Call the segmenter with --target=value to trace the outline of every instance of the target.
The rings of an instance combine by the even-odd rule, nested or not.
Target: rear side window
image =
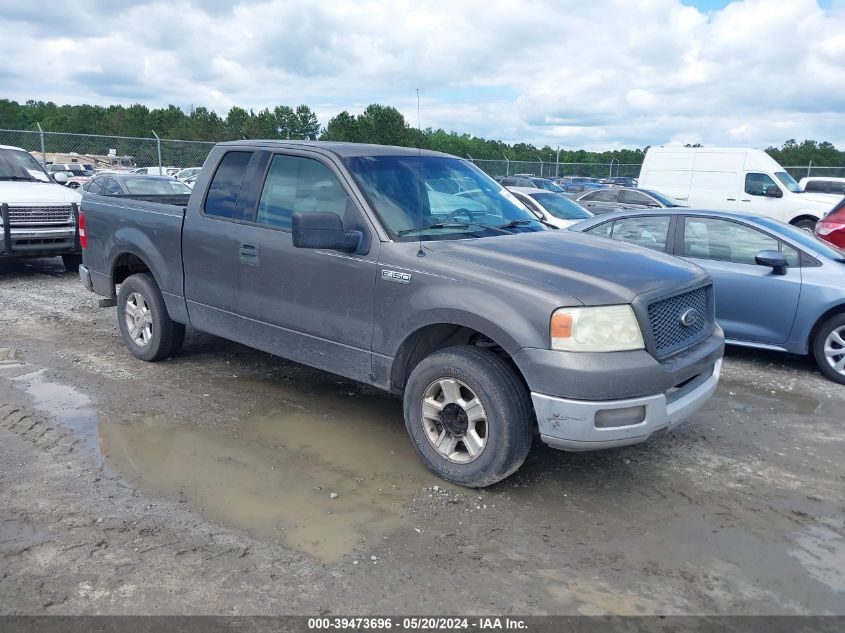
[[[238,198],[247,170],[247,166],[254,152],[233,151],[226,154],[221,161],[209,187],[204,208],[206,215],[224,218],[234,218]]]
[[[612,239],[622,241],[665,253],[670,220],[668,216],[660,217],[640,217],[619,219],[614,222],[611,235]]]
[[[332,172],[325,165],[314,159],[297,156],[277,155],[273,158],[260,199],[256,222],[261,225],[290,230],[293,212],[309,213],[314,212],[324,212],[333,213],[343,218],[347,207],[348,196]]]
[[[83,189],[92,193],[97,194],[101,194],[103,191],[103,185],[104,179],[100,178],[94,178],[88,183],[83,187]]]
[[[123,190],[120,184],[113,178],[106,179],[103,189],[105,194],[108,195],[119,195],[123,193]]]

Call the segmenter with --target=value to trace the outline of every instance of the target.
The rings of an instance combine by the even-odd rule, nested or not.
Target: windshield
[[[47,175],[38,161],[25,151],[8,149],[0,149],[0,180],[12,180],[31,181],[50,182],[49,176]]]
[[[679,206],[676,202],[664,195],[658,192],[651,190],[641,190],[653,197],[666,207],[675,207]]]
[[[798,193],[802,192],[801,188],[795,180],[786,172],[776,172],[774,174],[777,178],[789,191],[794,193]]]
[[[836,260],[842,260],[845,256],[845,250],[838,248],[831,244],[820,239],[812,233],[807,231],[771,218],[762,217],[754,218],[759,224],[796,242],[818,253],[823,256]]]
[[[127,178],[124,182],[128,192],[132,194],[177,194],[190,193],[191,189],[183,183],[175,180],[157,179]]]
[[[570,199],[555,193],[537,193],[530,196],[539,202],[550,214],[559,219],[568,220],[578,220],[592,217],[592,214],[585,210],[578,204]]]
[[[546,229],[512,194],[473,165],[460,159],[435,156],[367,156],[347,158],[345,163],[392,238],[398,241],[407,241],[490,236],[522,231],[540,231]]]

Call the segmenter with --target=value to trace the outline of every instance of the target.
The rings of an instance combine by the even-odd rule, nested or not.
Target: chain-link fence
[[[0,144],[20,147],[30,152],[43,163],[83,163],[98,168],[112,168],[125,169],[141,167],[193,167],[202,165],[215,143],[210,142],[161,139],[154,137],[133,137],[23,130],[0,129]],[[610,163],[562,163],[538,161],[485,160],[469,158],[476,165],[492,177],[522,174],[548,178],[568,176],[582,176],[600,178],[623,176],[638,178],[641,164],[620,164],[617,160]],[[812,165],[784,167],[797,180],[809,176],[845,177],[845,167],[825,167]]]
[[[621,176],[638,177],[641,164],[621,164],[615,161],[611,163],[563,163],[536,161],[522,161],[469,159],[478,167],[491,176],[528,175],[547,178],[551,178],[567,176],[583,176],[597,178],[604,178]]]
[[[213,142],[189,141],[152,138],[114,136],[0,129],[0,145],[9,145],[23,148],[44,163],[78,163],[100,168],[130,169],[140,167],[193,167],[202,165],[214,144]]]

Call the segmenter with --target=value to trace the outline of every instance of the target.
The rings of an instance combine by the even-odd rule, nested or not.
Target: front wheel
[[[507,363],[490,351],[468,346],[447,348],[429,355],[413,369],[404,393],[404,413],[407,430],[417,453],[429,470],[447,481],[470,487],[485,487],[506,478],[522,465],[530,449],[534,428],[534,416],[529,393],[517,374]]]
[[[845,384],[845,314],[839,314],[826,321],[819,329],[816,335],[813,347],[814,357],[822,373],[831,380],[841,384]]]
[[[181,347],[185,333],[185,326],[172,320],[169,316],[161,292],[151,276],[143,272],[129,277],[121,284],[117,299],[118,325],[122,338],[133,355],[142,360],[149,361],[157,361],[176,354]]]

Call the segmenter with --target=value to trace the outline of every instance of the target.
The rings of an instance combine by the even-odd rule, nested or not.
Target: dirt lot
[[[590,454],[563,454],[537,444],[519,474],[480,493],[449,486],[429,475],[418,462],[405,435],[399,401],[356,384],[193,331],[179,357],[154,365],[131,358],[117,335],[114,309],[104,309],[56,259],[0,265],[0,614],[193,613],[222,614],[412,613],[627,614],[845,614],[845,389],[823,379],[804,358],[730,350],[718,394],[691,422],[642,446]]]

